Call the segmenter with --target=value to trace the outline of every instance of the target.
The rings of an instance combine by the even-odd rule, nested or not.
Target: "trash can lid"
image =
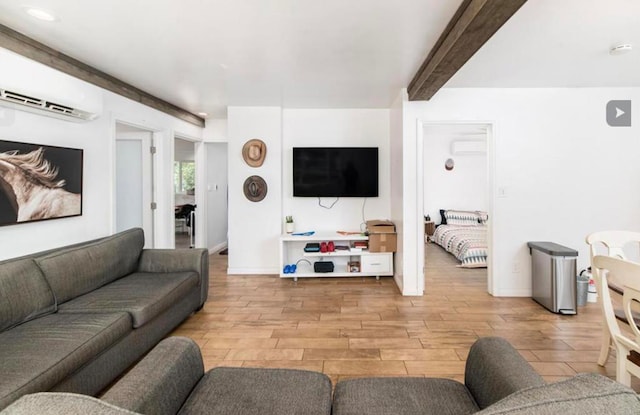
[[[578,256],[578,252],[572,249],[552,242],[543,242],[538,241],[534,242],[528,242],[528,247],[531,249],[535,249],[543,252],[553,256]]]

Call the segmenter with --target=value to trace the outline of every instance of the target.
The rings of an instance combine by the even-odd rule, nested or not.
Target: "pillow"
[[[447,223],[447,219],[445,213],[446,211],[444,209],[440,209],[441,220],[441,224],[446,225]]]
[[[501,414],[520,415],[555,414],[571,415],[576,414],[625,414],[640,413],[640,400],[633,390],[599,374],[591,373],[584,373],[565,380],[551,384],[524,389],[512,394],[477,413],[477,415],[497,415]]]
[[[479,222],[479,217],[476,211],[467,211],[449,210],[445,210],[446,223],[450,225],[471,226],[478,226]]]

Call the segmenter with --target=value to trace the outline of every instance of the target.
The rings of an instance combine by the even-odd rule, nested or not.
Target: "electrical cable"
[[[362,221],[360,225],[360,230],[363,232],[367,231],[366,230],[365,210],[365,207],[367,199],[366,196],[363,201],[362,208]]]
[[[318,205],[323,208],[328,209],[332,209],[337,202],[338,202],[340,198],[338,197],[336,197],[336,199],[330,206],[326,206],[322,205],[320,196],[319,198],[318,196]]]

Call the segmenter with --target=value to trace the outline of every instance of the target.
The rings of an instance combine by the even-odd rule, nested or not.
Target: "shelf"
[[[299,266],[297,272],[292,274],[280,272],[280,278],[293,278],[295,282],[299,278],[355,277],[376,277],[393,275],[393,253],[387,253],[371,252],[367,250],[354,251],[338,250],[331,252],[304,252],[305,243],[314,242],[325,242],[332,241],[338,246],[350,246],[353,241],[368,241],[369,237],[362,234],[343,235],[331,232],[322,232],[307,236],[296,236],[288,234],[281,235],[279,239],[280,245],[280,270],[284,269],[285,265],[297,263],[302,259],[307,258],[307,262],[311,263],[311,267],[304,266],[301,271]],[[313,271],[313,262],[319,260],[333,261],[336,271],[328,273],[318,273]],[[347,272],[350,257],[356,257],[365,271],[357,272]]]
[[[310,236],[296,236],[288,234],[281,235],[280,240],[287,242],[297,242],[295,241],[303,242],[332,241],[345,241],[368,240],[368,236],[360,234],[348,235],[343,235],[336,233],[317,233]]]
[[[385,274],[376,273],[356,272],[339,272],[319,273],[315,273],[299,273],[285,274],[281,273],[280,276],[282,278],[305,278],[330,277],[370,277],[385,276]]]
[[[302,256],[309,257],[332,257],[353,256],[360,256],[372,254],[376,254],[377,253],[372,253],[368,251],[335,251],[333,252],[324,252],[326,253],[318,252],[304,252]]]

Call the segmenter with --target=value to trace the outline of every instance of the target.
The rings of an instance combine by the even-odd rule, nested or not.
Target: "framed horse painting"
[[[77,149],[0,140],[0,226],[36,221],[55,219],[82,215],[83,149]]]

